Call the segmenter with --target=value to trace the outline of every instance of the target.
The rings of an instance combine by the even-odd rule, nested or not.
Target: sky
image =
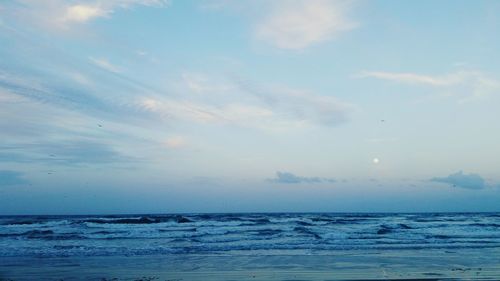
[[[282,0],[278,1],[172,0],[12,0],[0,2],[0,214],[78,214],[225,212],[433,212],[500,211],[500,35],[500,1],[388,1]]]

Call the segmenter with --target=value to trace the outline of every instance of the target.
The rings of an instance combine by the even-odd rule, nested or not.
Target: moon
[[[381,161],[377,158],[375,158],[372,160],[374,164],[377,164]]]

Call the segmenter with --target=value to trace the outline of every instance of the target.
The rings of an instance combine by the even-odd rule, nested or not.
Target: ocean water
[[[277,213],[257,213],[253,214],[203,214],[157,215],[69,216],[0,216],[0,257],[39,257],[181,255],[187,254],[210,255],[315,255],[328,254],[336,251],[365,250],[473,249],[488,248],[500,248],[500,213],[465,213],[401,214]]]

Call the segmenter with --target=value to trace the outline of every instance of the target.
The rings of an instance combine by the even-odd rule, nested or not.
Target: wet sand
[[[381,251],[357,251],[333,252],[316,255],[288,255],[284,254],[270,255],[226,255],[222,256],[208,255],[139,256],[125,257],[77,257],[55,258],[0,258],[0,280],[155,280],[191,280],[195,281],[228,280],[281,280],[285,281],[314,280],[460,280],[500,280],[500,249],[427,250]]]

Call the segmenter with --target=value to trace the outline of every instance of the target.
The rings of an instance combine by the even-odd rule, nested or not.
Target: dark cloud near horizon
[[[464,174],[462,170],[458,172],[450,175],[446,177],[436,177],[429,180],[432,182],[444,183],[456,187],[470,189],[482,189],[486,187],[485,181],[480,175],[471,173],[472,174]]]
[[[274,183],[290,184],[307,183],[331,183],[336,182],[336,180],[332,178],[309,177],[303,177],[295,175],[289,172],[283,172],[277,171],[276,174],[276,178],[272,178],[267,180]]]
[[[24,184],[28,183],[28,181],[24,178],[24,174],[20,172],[8,170],[0,170],[0,186],[8,186]]]

